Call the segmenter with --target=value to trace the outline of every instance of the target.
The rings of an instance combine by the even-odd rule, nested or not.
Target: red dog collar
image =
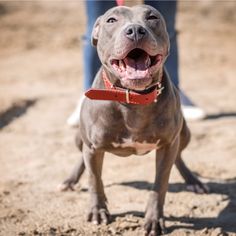
[[[161,94],[164,87],[161,86],[161,82],[159,82],[154,90],[149,93],[145,94],[140,94],[136,92],[132,91],[128,89],[124,89],[117,87],[116,87],[111,83],[106,74],[104,70],[102,72],[102,77],[106,89],[90,89],[85,92],[85,96],[86,96],[91,99],[98,100],[103,100],[116,101],[124,103],[133,104],[140,104],[144,105],[149,104],[153,102],[157,102],[157,97]]]

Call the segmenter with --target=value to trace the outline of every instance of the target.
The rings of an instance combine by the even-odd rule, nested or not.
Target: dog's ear
[[[91,42],[93,46],[97,46],[98,38],[100,29],[100,25],[101,17],[102,16],[98,17],[93,27],[92,35],[91,38]]]

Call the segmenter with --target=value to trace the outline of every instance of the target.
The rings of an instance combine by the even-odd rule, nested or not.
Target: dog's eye
[[[111,18],[108,18],[107,23],[113,23],[117,21],[117,19],[113,17],[109,17]]]
[[[151,21],[152,20],[159,20],[160,18],[155,15],[149,15],[146,19]]]

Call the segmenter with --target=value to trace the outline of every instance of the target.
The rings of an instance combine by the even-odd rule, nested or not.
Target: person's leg
[[[147,4],[152,6],[158,10],[163,16],[166,22],[167,30],[169,35],[170,41],[170,53],[165,64],[165,65],[173,83],[178,89],[179,83],[179,77],[178,66],[179,68],[178,61],[178,51],[177,40],[177,36],[175,28],[175,23],[177,6],[177,2],[175,1],[145,1],[145,4]]]
[[[93,28],[93,26],[96,20],[99,16],[103,14],[109,9],[115,6],[116,6],[116,1],[108,1],[90,0],[86,0],[85,2],[87,21],[87,26],[86,33],[83,38],[84,43],[83,50],[84,82],[84,90],[86,90],[90,88],[92,84],[96,74],[100,67],[101,66],[100,61],[98,57],[96,49],[91,44],[91,36]]]
[[[99,16],[103,14],[109,9],[117,5],[115,0],[104,1],[96,0],[85,0],[85,7],[87,19],[86,26],[86,32],[84,36],[83,37],[83,64],[84,72],[83,89],[84,91],[88,90],[91,86],[95,77],[95,76],[99,69],[101,65],[97,53],[96,49],[91,44],[91,36],[93,28],[93,26],[96,20]],[[81,107],[85,96],[83,95],[79,100],[76,108],[74,111],[67,120],[67,124],[71,126],[78,126],[79,124],[79,120]]]
[[[177,1],[173,0],[174,1],[145,1],[145,4],[151,5],[159,11],[160,11],[166,21],[167,29],[170,39],[170,53],[165,64],[165,65],[170,76],[172,81],[177,88],[179,88],[182,107],[183,113],[186,119],[191,120],[201,119],[205,117],[205,114],[203,110],[195,106],[193,102],[187,97],[179,87],[179,63],[178,48],[177,35],[175,27],[176,17],[177,5]]]

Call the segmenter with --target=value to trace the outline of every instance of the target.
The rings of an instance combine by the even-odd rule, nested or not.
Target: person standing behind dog
[[[166,67],[171,79],[175,86],[179,89],[182,109],[184,116],[187,120],[197,120],[202,119],[206,116],[203,110],[195,105],[179,88],[179,68],[178,51],[177,36],[175,28],[177,5],[177,1],[149,1],[147,0],[143,3],[150,5],[158,10],[163,16],[166,22],[168,32],[170,40],[170,53],[165,64],[165,68]],[[100,61],[98,57],[96,49],[91,45],[91,36],[94,24],[97,18],[105,13],[109,9],[116,6],[117,4],[122,5],[124,0],[112,0],[108,1],[96,0],[85,0],[85,4],[87,19],[87,26],[86,33],[83,38],[84,42],[83,50],[84,76],[84,91],[88,90],[91,86],[96,75],[101,65]],[[79,124],[80,108],[83,98],[81,98],[78,104],[76,109],[70,117],[68,118],[67,123],[71,126],[76,126]]]

